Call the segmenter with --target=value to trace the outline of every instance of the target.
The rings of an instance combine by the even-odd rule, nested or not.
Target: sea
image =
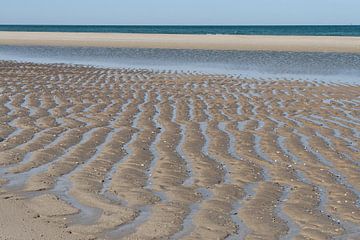
[[[19,31],[42,32],[86,32],[109,33],[137,33],[160,34],[189,34],[232,35],[278,35],[321,36],[360,36],[360,25],[295,25],[273,26],[269,25],[265,26],[236,26],[230,25],[208,26],[204,25],[198,26],[190,25],[184,26],[176,25],[162,26],[156,25],[102,25],[0,25],[0,31]]]
[[[253,78],[263,80],[298,80],[353,84],[360,85],[360,54],[354,53],[293,52],[255,51],[234,51],[200,50],[162,49],[118,48],[74,47],[23,46],[0,45],[0,60],[6,60],[22,62],[51,63],[78,64],[112,68],[126,68],[149,69],[156,71],[166,71],[189,72],[212,74],[222,74],[247,78]],[[184,34],[220,34],[295,35],[338,36],[360,36],[360,26],[32,26],[0,25],[0,31],[86,32],[147,33]]]

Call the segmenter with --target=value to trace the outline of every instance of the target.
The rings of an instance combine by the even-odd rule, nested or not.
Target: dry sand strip
[[[87,239],[72,233],[71,230],[68,230],[66,224],[59,224],[42,219],[38,213],[29,208],[24,200],[11,196],[7,196],[0,199],[0,239],[3,240],[38,239],[45,239],[62,240],[66,239],[71,240],[83,240]]]
[[[43,32],[0,32],[0,44],[5,45],[35,45],[58,46],[80,46],[103,47],[142,48],[192,49],[225,50],[252,50],[275,51],[323,52],[345,52],[360,53],[360,37],[318,36],[268,36],[246,35],[193,35],[159,34],[133,34],[111,33],[65,33]]]
[[[75,65],[21,63],[0,61],[0,239],[88,239],[330,239],[360,239],[360,85],[319,83],[318,82],[244,79],[229,76],[133,69],[114,69]]]

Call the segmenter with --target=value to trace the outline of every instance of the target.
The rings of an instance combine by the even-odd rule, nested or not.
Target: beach
[[[164,34],[139,34],[117,33],[68,33],[46,32],[10,32],[0,31],[0,44],[4,45],[59,46],[104,47],[139,48],[196,49],[219,50],[277,51],[314,52],[345,52],[360,53],[360,39],[356,37],[324,36],[268,36],[246,35],[208,35]]]
[[[360,239],[360,181],[359,168],[360,108],[360,84],[322,82],[297,80],[243,78],[236,76],[129,68],[105,68],[86,65],[0,61],[0,228],[0,239],[295,239]],[[296,36],[277,41],[275,37],[250,37],[221,37],[224,42],[219,43],[218,36],[198,36],[190,41],[188,36],[154,36],[144,39],[143,35],[120,35],[74,34],[0,33],[0,44],[80,46],[145,47],[268,50],[360,52],[358,38],[307,37],[308,41],[298,41]],[[286,45],[279,44],[285,39],[293,39]]]

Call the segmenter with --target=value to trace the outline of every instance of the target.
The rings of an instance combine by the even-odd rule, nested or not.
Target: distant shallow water
[[[295,35],[302,36],[306,35],[310,36],[360,36],[360,25],[309,25],[297,26],[293,25],[283,26],[164,26],[148,25],[144,26],[138,25],[137,26],[125,25],[118,26],[114,25],[101,26],[91,25],[16,25],[0,25],[0,31],[20,31],[43,32],[87,32],[110,33],[140,33],[163,34],[217,34],[240,35]]]
[[[55,63],[78,64],[92,65],[101,67],[122,68],[142,68],[156,70],[163,70],[217,74],[237,75],[241,77],[262,79],[267,80],[274,80],[278,79],[319,81],[360,84],[360,54],[340,53],[321,53],[287,52],[247,51],[231,51],[197,50],[159,49],[102,48],[88,47],[51,47],[39,46],[35,47],[23,46],[0,46],[0,60],[26,61],[40,63]]]

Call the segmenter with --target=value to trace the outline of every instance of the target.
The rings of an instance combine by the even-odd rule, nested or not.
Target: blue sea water
[[[157,70],[188,71],[206,73],[239,75],[243,77],[269,79],[295,79],[353,83],[360,84],[360,54],[340,53],[309,53],[254,51],[224,51],[200,50],[152,49],[102,48],[70,47],[48,47],[0,46],[0,60],[27,61],[45,63],[63,63],[92,65],[104,67],[127,68],[143,68]],[[149,26],[85,26],[25,25],[0,25],[0,31],[26,31],[49,32],[88,32],[111,33],[153,33],[176,34],[208,34],[259,35],[304,35],[327,36],[360,36],[360,26]]]
[[[197,50],[163,49],[109,48],[81,47],[58,47],[36,46],[0,46],[0,60],[11,60],[25,62],[50,63],[81,64],[103,67],[118,68],[132,68],[151,69],[157,71],[172,71],[191,72],[233,75],[245,78],[253,78],[267,80],[298,80],[319,81],[343,83],[360,84],[360,54],[342,53],[290,52],[252,51],[231,51]]]
[[[20,31],[43,32],[87,32],[110,33],[137,33],[170,34],[219,34],[242,35],[298,35],[302,36],[306,35],[323,36],[360,36],[360,25],[307,25],[297,26],[293,25],[283,26],[178,26],[164,26],[146,25],[142,26],[122,25],[109,25],[105,26],[91,25],[0,25],[0,31]]]

